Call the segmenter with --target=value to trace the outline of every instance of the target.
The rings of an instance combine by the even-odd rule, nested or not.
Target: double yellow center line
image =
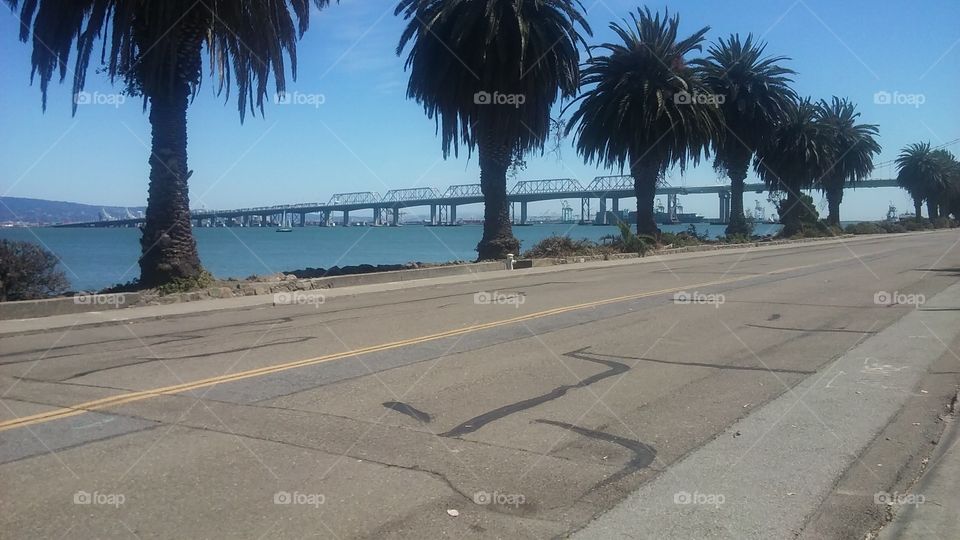
[[[546,310],[507,319],[469,326],[438,333],[382,344],[239,372],[165,387],[127,393],[82,403],[41,413],[0,422],[0,431],[8,430],[65,418],[160,396],[177,394],[188,391],[285,371],[361,355],[385,351],[466,334],[589,308],[687,290],[733,283],[766,275],[772,275],[853,259],[849,257],[819,263],[787,268],[760,274],[755,274],[627,295]]]

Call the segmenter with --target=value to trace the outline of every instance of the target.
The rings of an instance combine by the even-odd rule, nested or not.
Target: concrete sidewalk
[[[892,497],[888,503],[898,510],[892,522],[881,530],[878,536],[878,540],[909,540],[935,538],[947,540],[960,537],[960,428],[955,414],[931,459],[926,471],[910,492]]]

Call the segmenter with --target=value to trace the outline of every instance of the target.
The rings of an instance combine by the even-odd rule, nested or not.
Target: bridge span
[[[333,224],[335,214],[340,214],[341,224],[348,225],[352,211],[373,210],[373,224],[399,225],[400,209],[412,207],[430,207],[430,224],[440,225],[457,223],[457,208],[464,205],[482,203],[483,197],[479,184],[450,185],[444,192],[428,187],[389,190],[382,195],[376,192],[335,193],[326,203],[304,203],[224,210],[191,210],[191,218],[197,226],[221,220],[228,225],[251,226],[255,221],[261,225],[281,223],[281,216],[290,216],[294,226],[306,226],[308,214],[319,214],[321,224]],[[605,224],[609,210],[618,213],[620,199],[634,198],[633,178],[629,175],[596,177],[585,187],[577,179],[565,178],[519,181],[508,192],[509,203],[520,205],[518,224],[528,224],[528,203],[540,201],[568,199],[581,201],[581,222],[592,221],[590,208],[592,199],[599,199],[600,218]],[[678,195],[717,194],[719,201],[719,221],[728,222],[730,215],[730,186],[725,184],[703,186],[662,186],[656,190],[657,195],[667,195],[674,204]],[[54,227],[124,227],[137,226],[145,222],[144,218],[123,218],[97,221],[54,225]],[[847,187],[851,189],[865,188],[898,187],[894,179],[871,179]],[[745,192],[763,193],[769,189],[762,182],[745,185]]]

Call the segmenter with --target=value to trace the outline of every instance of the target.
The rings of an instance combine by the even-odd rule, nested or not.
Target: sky
[[[337,192],[372,191],[428,186],[443,191],[448,185],[479,182],[477,155],[443,158],[434,122],[426,118],[420,105],[406,98],[405,60],[394,53],[405,22],[393,15],[394,1],[342,0],[321,12],[313,10],[309,29],[298,46],[298,77],[286,89],[293,103],[267,103],[264,116],[249,117],[241,124],[234,96],[217,96],[212,84],[202,86],[187,115],[192,208],[222,209],[306,202],[324,202]],[[797,72],[794,85],[799,94],[817,99],[841,96],[856,101],[863,122],[879,125],[882,151],[876,163],[890,162],[906,144],[925,140],[936,146],[960,139],[960,1],[767,0],[687,1],[645,4],[620,0],[583,1],[594,35],[586,40],[592,45],[614,40],[608,23],[621,20],[642,5],[679,14],[684,36],[709,25],[708,41],[734,33],[752,33],[768,42],[767,53],[791,57],[785,64]],[[38,84],[30,85],[30,46],[17,40],[20,23],[13,13],[0,7],[0,194],[113,206],[142,206],[146,202],[150,128],[139,98],[125,97],[91,66],[86,89],[90,102],[71,115],[70,75],[65,85],[52,84],[46,113],[42,111]],[[621,173],[582,161],[567,138],[557,153],[528,156],[527,167],[515,179],[575,178],[585,185],[596,176]],[[844,220],[882,219],[891,203],[903,212],[913,208],[905,194],[894,187],[847,192],[841,212]],[[670,170],[666,181],[675,187],[726,183],[706,163],[682,174]],[[682,196],[683,209],[716,218],[719,204],[715,195]],[[560,200],[531,205],[531,215],[560,215]],[[875,170],[873,178],[894,178],[897,170],[888,164]],[[482,213],[477,205],[457,211],[460,218]],[[746,194],[745,208],[754,207],[758,195]],[[635,208],[634,200],[623,200],[620,208]],[[960,155],[956,141],[947,148]],[[578,211],[579,201],[568,201]]]

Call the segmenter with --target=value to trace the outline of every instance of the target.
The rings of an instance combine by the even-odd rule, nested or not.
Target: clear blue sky
[[[393,15],[394,1],[344,0],[321,13],[314,12],[310,28],[299,47],[299,78],[288,91],[324,95],[322,106],[267,104],[265,117],[249,117],[241,126],[234,101],[215,96],[213,85],[203,86],[188,115],[192,207],[227,208],[328,200],[332,193],[426,186],[442,189],[451,184],[478,182],[476,157],[442,158],[434,126],[416,103],[406,99],[403,60],[393,54],[404,23]],[[757,34],[769,42],[768,52],[793,57],[788,65],[797,71],[795,86],[800,94],[821,98],[844,95],[858,103],[864,121],[880,125],[882,152],[878,162],[892,160],[904,144],[927,139],[936,146],[960,137],[960,3],[956,0],[920,0],[913,2],[846,0],[751,0],[707,1],[683,0],[668,4],[681,18],[681,31],[688,33],[710,24],[709,40],[735,32]],[[16,39],[20,21],[5,9],[0,16],[0,55],[2,66],[0,121],[0,194],[109,205],[141,206],[146,203],[149,126],[138,99],[127,99],[125,103],[83,106],[71,117],[69,84],[53,86],[46,113],[42,112],[38,86],[29,86],[29,47]],[[566,140],[560,155],[532,156],[520,179],[573,177],[585,184],[596,175],[620,173],[584,164]],[[849,192],[843,206],[844,219],[881,219],[890,200],[904,211],[911,205],[898,189]],[[584,1],[595,34],[590,44],[611,40],[608,22],[622,18],[641,4],[623,0]],[[676,171],[668,178],[672,185],[708,185],[720,181],[709,166],[700,166],[681,177]],[[711,196],[688,196],[682,200],[686,210],[716,216],[717,199]],[[875,104],[874,94],[881,91],[922,95],[923,104]],[[90,70],[88,92],[115,93],[102,75]],[[559,214],[559,202],[537,204],[530,212]],[[874,178],[891,178],[896,170],[889,166],[875,171]],[[480,212],[474,208],[461,210],[461,216]],[[748,194],[746,205],[752,209],[754,196]],[[960,144],[949,148],[960,154]],[[655,10],[664,4],[647,4]]]

